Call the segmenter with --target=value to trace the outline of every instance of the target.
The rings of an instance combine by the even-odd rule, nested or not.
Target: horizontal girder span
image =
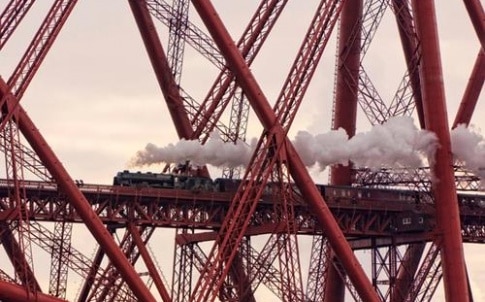
[[[80,189],[91,206],[103,223],[112,227],[126,227],[129,221],[127,213],[133,213],[133,223],[138,225],[149,224],[155,227],[192,227],[200,229],[214,230],[220,227],[232,199],[233,193],[199,192],[184,190],[106,186],[84,184]],[[382,196],[380,201],[377,197],[366,197],[366,190],[341,187],[342,192],[325,196],[328,205],[346,236],[396,236],[395,224],[397,219],[405,217],[407,213],[419,214],[434,223],[434,205],[428,200],[415,195],[409,195],[393,190],[370,189],[369,191]],[[59,221],[63,220],[82,224],[82,219],[61,193],[55,184],[48,182],[31,181],[24,183],[29,207],[29,219],[39,221]],[[485,237],[485,196],[478,194],[465,193],[457,195],[461,205],[460,209],[463,225],[464,240],[468,242],[482,242]],[[257,206],[252,224],[248,232],[253,235],[275,232],[283,229],[272,202],[262,200]],[[315,228],[315,217],[301,199],[295,206],[295,216],[299,234],[320,234],[320,228]],[[3,208],[8,209],[7,190],[0,180],[0,202]],[[417,230],[403,230],[411,233]]]

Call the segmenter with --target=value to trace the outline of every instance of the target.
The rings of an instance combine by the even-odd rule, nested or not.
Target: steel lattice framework
[[[263,129],[251,160],[244,170],[224,168],[223,177],[244,179],[236,192],[229,193],[87,185],[74,181],[25,110],[21,100],[77,4],[77,0],[53,0],[51,6],[12,74],[0,74],[0,149],[5,156],[5,172],[0,179],[0,243],[7,257],[0,265],[0,300],[5,301],[229,301],[256,301],[266,294],[280,301],[343,301],[347,298],[359,301],[430,301],[442,280],[446,301],[473,301],[463,247],[466,242],[485,243],[485,207],[462,207],[465,198],[457,194],[457,189],[480,191],[480,179],[452,158],[450,133],[436,12],[443,1],[422,0],[315,0],[314,12],[294,58],[289,58],[289,71],[276,98],[272,101],[251,70],[283,14],[293,9],[289,0],[260,0],[240,37],[231,36],[215,0],[127,0],[179,139],[206,141],[216,129],[227,144],[246,139],[249,113],[253,111]],[[331,166],[329,184],[347,188],[372,188],[405,187],[420,194],[410,200],[378,202],[365,196],[328,198],[319,191],[288,135],[325,54],[334,52],[327,47],[335,36],[336,44],[333,101],[333,107],[331,129],[343,128],[350,137],[356,135],[358,111],[373,125],[382,124],[392,117],[416,115],[421,128],[434,132],[440,143],[432,168],[370,169],[348,165]],[[382,97],[366,67],[366,55],[371,46],[386,50],[375,37],[385,15],[394,17],[406,65],[398,89],[389,101]],[[462,4],[466,9],[480,47],[452,127],[470,123],[485,80],[485,13],[480,0],[464,0]],[[184,60],[189,46],[218,72],[202,100],[191,96],[184,83]],[[35,4],[34,0],[10,0],[0,5],[0,52],[8,45]],[[174,232],[173,264],[168,272],[163,270],[150,246],[160,228]],[[392,221],[407,212],[418,212],[430,222],[430,228],[419,232],[394,232]],[[98,245],[93,256],[86,256],[73,245],[73,224],[83,224]],[[35,247],[50,255],[50,276],[40,276],[35,267]],[[261,199],[268,184],[273,188],[271,202]],[[356,257],[359,250],[371,251],[368,263]],[[70,281],[72,274],[82,281],[81,286]],[[168,38],[166,46],[160,39],[162,29]],[[275,57],[275,62],[263,62],[270,71],[270,64],[281,64]],[[310,248],[301,242],[303,236],[309,238]],[[76,298],[68,295],[75,284]],[[34,175],[36,180],[26,179],[25,175]],[[229,117],[228,125],[224,123],[225,112]],[[308,260],[309,268],[301,267]]]

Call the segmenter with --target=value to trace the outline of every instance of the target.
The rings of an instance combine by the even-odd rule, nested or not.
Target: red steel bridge
[[[437,292],[448,301],[473,301],[472,281],[465,260],[464,244],[483,243],[485,238],[485,199],[480,192],[480,179],[451,156],[450,129],[460,124],[470,124],[485,78],[485,14],[480,0],[461,0],[478,48],[454,123],[448,124],[444,77],[436,10],[446,1],[420,0],[315,0],[315,9],[297,52],[289,61],[288,74],[276,99],[272,101],[251,70],[283,14],[298,7],[285,0],[259,0],[240,37],[231,35],[219,7],[225,1],[193,0],[127,0],[179,138],[205,142],[216,128],[227,143],[246,138],[249,110],[254,112],[263,129],[250,163],[243,169],[222,169],[223,177],[245,179],[237,191],[225,192],[94,185],[74,181],[23,106],[21,100],[77,4],[77,0],[54,0],[12,74],[1,74],[0,85],[1,109],[0,131],[5,163],[0,183],[0,240],[6,256],[0,264],[0,301],[7,301],[297,301],[431,301]],[[381,124],[395,116],[415,116],[421,128],[436,133],[440,146],[434,155],[432,167],[414,169],[371,169],[351,165],[332,165],[325,194],[315,183],[287,135],[306,96],[323,55],[335,50],[327,46],[336,39],[334,89],[330,94],[332,117],[331,129],[344,128],[350,137],[357,133],[357,111],[373,125]],[[399,87],[389,102],[382,98],[365,66],[366,53],[371,45],[385,51],[390,46],[373,40],[384,16],[394,18],[405,64]],[[181,78],[188,46],[218,71],[204,99],[193,98]],[[33,0],[2,1],[0,21],[0,51],[9,45],[37,3]],[[93,255],[86,255],[76,244],[73,227],[82,224],[98,247]],[[154,253],[150,246],[161,244],[154,239],[159,230],[172,232],[171,241]],[[43,274],[37,270],[39,249],[48,254],[49,274]],[[172,252],[173,260],[167,272],[158,262]],[[265,193],[268,183],[277,188],[270,197]],[[169,42],[161,42],[160,30],[164,30]],[[275,57],[275,62],[264,60],[268,70],[272,64],[281,64]],[[366,260],[358,255],[365,250]]]

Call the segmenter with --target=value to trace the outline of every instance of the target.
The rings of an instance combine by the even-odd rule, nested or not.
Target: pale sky
[[[126,168],[129,160],[149,142],[162,146],[178,141],[175,131],[130,10],[127,1],[105,1],[85,0],[78,3],[22,100],[23,106],[66,168],[73,179],[83,179],[85,183],[110,184],[115,173]],[[462,1],[436,1],[449,120],[452,123],[479,48],[478,40],[467,15]],[[318,1],[291,1],[251,69],[266,95],[272,103],[277,96]],[[364,66],[384,100],[389,103],[404,73],[402,53],[394,20],[389,9],[365,58]],[[333,38],[326,51],[290,133],[291,140],[297,131],[304,130],[317,134],[329,131],[332,105],[335,42]],[[31,37],[52,1],[38,1],[0,56],[0,74],[6,81],[12,72]],[[185,90],[199,101],[205,96],[216,70],[187,46],[182,83]],[[213,2],[236,42],[259,1],[218,1]],[[479,264],[479,256],[483,248],[477,245],[466,245],[466,255],[476,302],[485,299],[485,294],[476,286],[485,284],[485,268]],[[482,130],[485,126],[480,118],[485,106],[482,92],[472,123]],[[259,137],[261,127],[253,114],[247,138]],[[360,110],[357,132],[367,131],[370,126]],[[166,28],[155,19],[161,30],[161,39],[166,51]],[[322,173],[311,171],[316,180],[325,179]],[[438,290],[434,301],[442,300],[442,289]],[[191,17],[197,13],[191,9]]]

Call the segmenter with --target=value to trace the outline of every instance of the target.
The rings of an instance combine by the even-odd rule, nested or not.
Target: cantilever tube
[[[46,294],[40,293],[40,292],[35,294],[27,292],[24,287],[14,284],[0,280],[0,300],[10,301],[17,302],[25,301],[48,302],[66,302],[66,300],[57,298]]]
[[[461,231],[460,219],[454,173],[450,134],[447,116],[446,102],[440,54],[436,14],[433,0],[412,0],[413,8],[416,19],[416,25],[422,48],[421,75],[422,73],[423,103],[426,129],[432,131],[437,135],[440,146],[436,149],[435,162],[431,169],[436,179],[432,182],[432,190],[435,197],[437,227],[437,233],[441,238],[441,254],[446,301],[469,301],[469,296]]]
[[[282,126],[278,123],[275,114],[261,89],[254,78],[242,56],[227,31],[210,1],[206,0],[191,0],[194,6],[211,34],[232,71],[236,76],[239,84],[246,94],[257,116],[265,128],[272,131],[285,138],[284,142],[287,151],[291,174],[301,191],[308,201],[318,220],[325,231],[332,246],[338,255],[345,269],[360,295],[364,301],[379,301],[378,296],[349,245],[343,233],[339,227],[332,214],[316,187],[298,154],[289,140]]]
[[[338,68],[336,85],[333,122],[332,129],[344,129],[349,137],[354,137],[356,130],[356,120],[358,104],[358,86],[360,69],[361,51],[361,40],[363,4],[362,0],[345,2],[340,17],[340,23],[338,39]],[[344,302],[345,298],[345,284],[334,265],[328,265],[325,278],[326,280],[324,291],[326,301]],[[352,164],[345,165],[335,165],[331,167],[330,180],[330,184],[335,185],[352,185],[351,172]],[[335,260],[334,251],[329,254],[327,261],[332,264]]]
[[[485,80],[485,53],[484,48],[481,48],[479,52],[476,60],[466,88],[452,127],[455,128],[462,124],[469,125]]]
[[[183,101],[174,78],[170,70],[169,64],[156,30],[155,26],[150,16],[147,6],[146,1],[140,0],[128,0],[130,6],[151,62],[154,71],[158,82],[165,99],[179,138],[189,139],[193,131],[188,117],[185,111]]]

